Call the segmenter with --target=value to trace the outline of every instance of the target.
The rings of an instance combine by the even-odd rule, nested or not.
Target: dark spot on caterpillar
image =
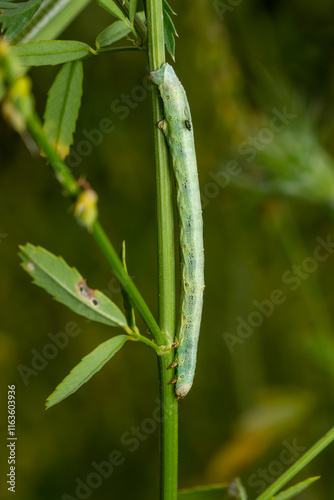
[[[189,283],[185,283],[185,286],[188,287],[189,287]]]
[[[179,170],[176,170],[177,175],[179,172]]]
[[[180,378],[184,378],[184,375],[180,375]]]
[[[185,120],[185,125],[188,130],[191,131],[191,125],[189,121],[190,120]]]
[[[186,316],[183,316],[183,320],[186,320],[187,319]]]
[[[172,119],[172,116],[170,114],[168,118],[171,119]]]
[[[170,99],[170,96],[168,95],[165,97],[168,99]]]
[[[171,138],[171,141],[174,142],[176,140],[173,138]]]

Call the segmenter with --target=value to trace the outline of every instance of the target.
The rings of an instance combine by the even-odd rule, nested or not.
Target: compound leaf
[[[40,7],[43,0],[30,0],[28,1],[19,3],[15,3],[11,1],[0,1],[0,22],[2,30],[6,31],[5,35],[8,40],[12,40],[16,36],[25,28]]]

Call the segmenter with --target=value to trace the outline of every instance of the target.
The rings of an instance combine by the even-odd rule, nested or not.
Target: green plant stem
[[[155,350],[158,355],[160,356],[162,355],[162,351],[160,347],[145,336],[141,335],[137,329],[136,329],[133,331],[127,333],[132,336],[134,340],[135,340],[147,345]]]
[[[134,46],[128,45],[130,46],[111,47],[109,47],[101,48],[96,50],[96,55],[98,55],[102,53],[119,52],[126,51],[138,51],[143,50],[137,46],[133,45]]]
[[[171,170],[169,166],[168,151],[164,136],[157,127],[158,122],[163,119],[162,103],[156,86],[151,84],[151,91],[153,115],[156,175],[157,211],[158,233],[159,299],[159,324],[161,329],[173,338],[175,330],[175,265],[173,201],[172,190],[173,182]],[[178,483],[178,405],[175,395],[173,386],[168,384],[172,377],[171,370],[166,370],[174,359],[173,351],[159,358],[160,399],[161,403],[160,456],[160,500],[176,500]],[[158,69],[165,61],[164,33],[162,0],[146,0],[148,54],[150,71]]]
[[[112,268],[115,275],[129,296],[148,327],[157,344],[168,345],[172,342],[168,337],[163,334],[144,300],[131,279],[130,280],[125,270],[122,263],[102,227],[98,221],[93,224],[92,231],[92,235],[103,252]],[[80,194],[81,190],[76,180],[66,165],[60,158],[46,137],[39,119],[34,112],[27,117],[27,128],[32,136],[46,156],[55,173],[58,180],[67,193],[74,199]]]
[[[92,230],[92,234],[95,240],[107,259],[115,275],[131,299],[131,300],[146,323],[158,345],[170,344],[170,339],[164,336],[151,313],[149,309],[132,280],[128,276],[118,255],[107,236],[100,223],[97,220],[93,225]]]
[[[329,432],[314,445],[298,460],[284,473],[259,496],[256,500],[269,500],[279,491],[299,472],[306,467],[307,464],[311,461],[330,444],[334,441],[334,427]]]

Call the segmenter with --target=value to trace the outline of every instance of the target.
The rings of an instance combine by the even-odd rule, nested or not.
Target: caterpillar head
[[[192,386],[192,382],[190,383],[182,383],[182,378],[181,380],[179,379],[176,384],[175,392],[178,398],[179,399],[183,399],[187,395],[190,390]]]

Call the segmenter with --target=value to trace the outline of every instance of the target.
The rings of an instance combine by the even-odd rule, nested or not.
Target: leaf
[[[16,36],[25,28],[39,8],[42,4],[42,0],[29,0],[29,1],[18,3],[13,3],[10,1],[0,1],[0,11],[3,13],[0,16],[1,29],[6,31],[5,35],[8,40],[12,40]]]
[[[167,50],[173,59],[174,61],[175,59],[175,40],[174,35],[177,35],[176,29],[173,22],[171,18],[166,10],[165,9],[163,14],[164,18],[164,33],[165,43]]]
[[[201,487],[197,487],[188,489],[180,490],[178,493],[178,500],[227,500],[231,498],[228,493],[228,485],[224,484],[218,485],[213,485]]]
[[[123,297],[123,301],[125,313],[129,327],[132,329],[136,327],[135,315],[130,298],[124,288],[121,285],[121,292]],[[123,241],[121,253],[121,261],[122,259],[123,266],[127,274],[128,274],[126,262],[126,252],[125,241]],[[129,280],[131,279],[129,276]]]
[[[265,490],[256,500],[272,500],[273,496],[286,484],[303,469],[330,444],[334,441],[334,427],[333,427],[307,451],[295,462]]]
[[[52,41],[43,41],[17,45],[12,48],[12,53],[19,58],[20,63],[24,66],[32,66],[55,65],[83,58],[92,52],[92,49],[86,44],[82,42],[76,41],[50,40]]]
[[[124,22],[119,20],[120,21],[116,21],[99,34],[96,40],[96,45],[97,49],[110,45],[115,42],[128,35],[131,31]]]
[[[47,400],[46,405],[47,409],[57,404],[75,392],[106,364],[123,346],[129,338],[127,335],[119,335],[104,342],[82,359],[80,363],[76,366],[73,369],[70,373],[57,387]]]
[[[138,4],[138,0],[130,0],[129,3],[129,18],[131,23],[133,23],[137,8]]]
[[[34,279],[34,283],[43,288],[54,297],[54,299],[70,308],[74,312],[92,320],[98,322],[111,326],[126,326],[126,320],[123,314],[115,304],[106,296],[102,292],[88,288],[85,281],[80,274],[75,268],[69,266],[61,257],[57,257],[43,248],[29,244],[20,247],[20,256],[23,261],[22,266]]]
[[[177,15],[176,14],[169,4],[168,4],[167,0],[163,0],[163,9],[168,13],[173,15]]]
[[[19,43],[34,42],[56,39],[80,13],[88,4],[92,0],[71,0],[69,1],[57,0],[53,2],[44,1],[41,7],[27,26],[14,40],[15,44]]]
[[[316,476],[299,483],[280,493],[279,495],[272,497],[272,500],[288,500],[294,497],[306,489],[312,484],[320,478],[320,476]]]
[[[126,21],[126,17],[121,10],[116,4],[113,0],[97,0],[97,3],[105,10],[110,14],[119,19],[123,21]]]
[[[59,156],[63,159],[69,154],[70,147],[73,143],[73,136],[75,129],[81,103],[83,76],[83,66],[81,61],[73,61],[65,64],[58,74],[48,93],[48,98],[44,117],[45,121],[44,126],[44,130],[49,140],[55,148]]]

